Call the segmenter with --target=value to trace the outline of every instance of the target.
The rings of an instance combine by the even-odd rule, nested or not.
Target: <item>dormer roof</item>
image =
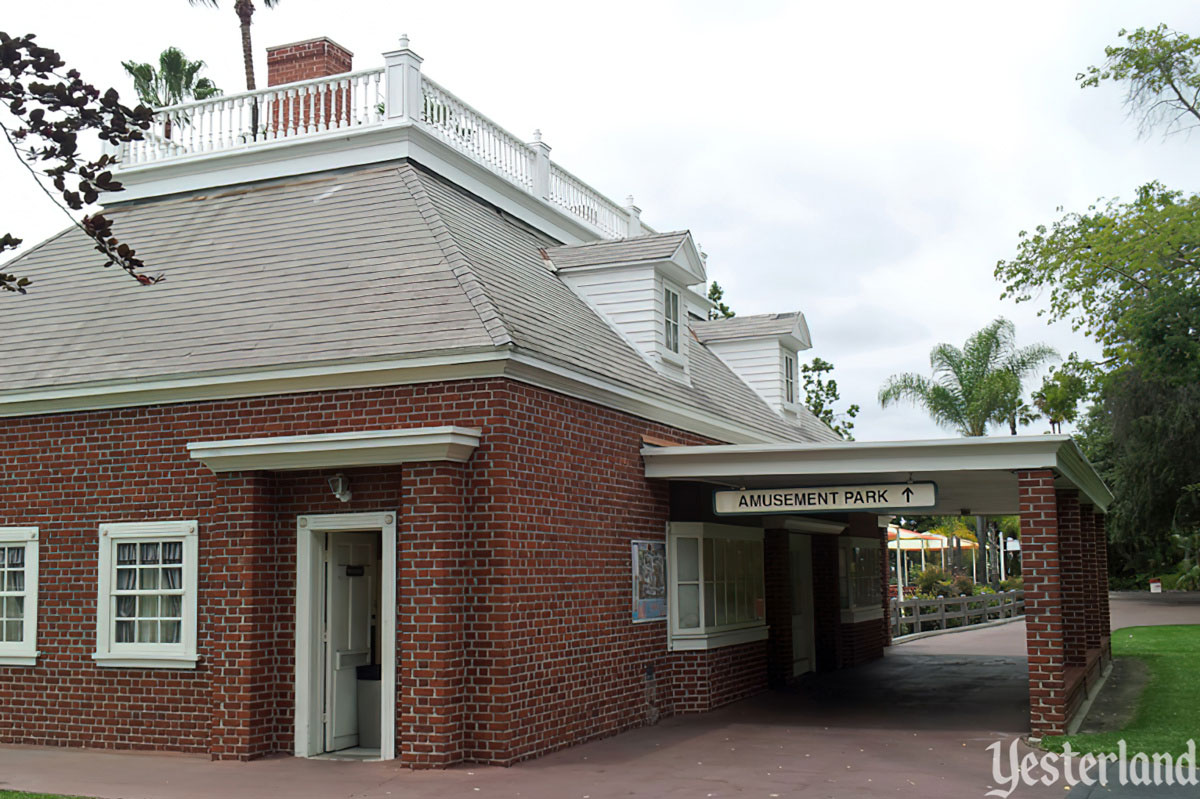
[[[693,285],[707,281],[704,261],[689,231],[683,230],[621,239],[555,247],[547,250],[547,257],[556,271],[565,272],[593,269],[647,265],[666,265],[674,267],[666,272],[667,276],[681,285]]]
[[[803,312],[794,312],[741,316],[708,321],[692,321],[690,326],[699,341],[704,344],[768,338],[778,339],[784,345],[797,350],[803,350],[811,348],[810,334]]]

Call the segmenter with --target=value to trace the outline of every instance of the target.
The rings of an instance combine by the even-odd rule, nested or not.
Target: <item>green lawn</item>
[[[1123,628],[1112,633],[1113,656],[1132,656],[1144,660],[1149,667],[1150,678],[1131,723],[1121,731],[1101,734],[1048,737],[1042,742],[1045,749],[1061,752],[1066,741],[1077,751],[1099,753],[1117,752],[1117,741],[1125,739],[1128,752],[1169,753],[1177,757],[1184,752],[1188,739],[1200,739],[1200,625],[1156,626]]]

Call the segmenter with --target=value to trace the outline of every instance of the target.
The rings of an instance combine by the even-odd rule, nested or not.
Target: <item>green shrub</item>
[[[1174,587],[1178,590],[1193,591],[1200,591],[1200,564],[1193,567],[1183,575],[1178,576]]]
[[[975,584],[969,576],[961,575],[954,579],[953,587],[956,596],[970,596],[974,594]]]
[[[1023,577],[1018,576],[1001,581],[1000,586],[1002,591],[1012,591],[1023,590]]]
[[[945,595],[944,586],[948,585],[951,578],[949,574],[937,566],[932,566],[916,574],[916,585],[919,593],[933,598],[939,595]]]

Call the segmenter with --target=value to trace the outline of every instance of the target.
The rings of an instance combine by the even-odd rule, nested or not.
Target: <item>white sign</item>
[[[804,512],[923,508],[932,508],[936,503],[936,484],[929,482],[862,485],[828,486],[721,491],[714,492],[714,509],[717,514],[771,514]]]

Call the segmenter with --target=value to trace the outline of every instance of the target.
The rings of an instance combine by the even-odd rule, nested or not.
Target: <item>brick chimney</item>
[[[267,85],[271,86],[351,72],[353,53],[326,37],[318,38],[267,48]]]

